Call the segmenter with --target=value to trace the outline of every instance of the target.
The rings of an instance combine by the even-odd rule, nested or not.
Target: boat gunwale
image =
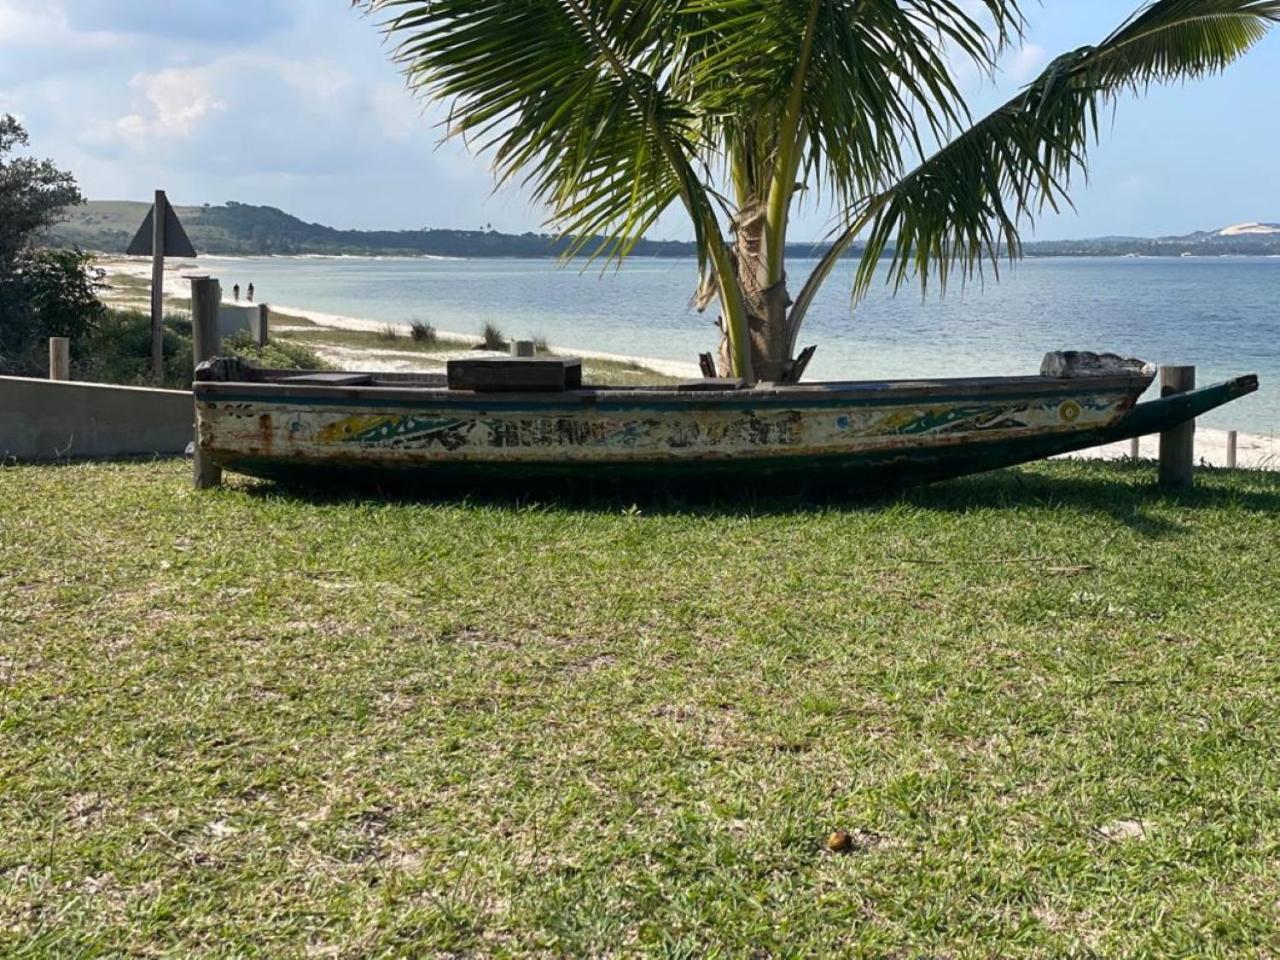
[[[562,391],[524,391],[481,392],[450,390],[442,385],[346,385],[282,383],[269,378],[277,371],[261,371],[263,379],[227,381],[197,381],[193,388],[197,399],[273,403],[396,405],[424,404],[488,409],[529,408],[591,409],[603,406],[716,407],[736,408],[810,406],[856,402],[880,405],[917,401],[946,402],[1004,397],[1106,394],[1128,394],[1135,400],[1149,387],[1154,377],[1139,373],[1055,379],[1044,375],[871,381],[829,381],[790,385],[767,384],[749,388],[718,390],[683,390],[673,387],[587,387]],[[280,371],[296,376],[299,371]]]

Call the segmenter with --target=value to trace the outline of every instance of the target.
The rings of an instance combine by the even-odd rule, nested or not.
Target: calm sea
[[[842,264],[813,308],[799,342],[819,344],[809,377],[862,379],[1035,373],[1045,351],[1059,349],[1109,350],[1159,363],[1193,363],[1202,384],[1249,371],[1262,376],[1262,391],[1206,418],[1208,425],[1259,433],[1280,432],[1280,259],[1044,259],[1024,261],[995,278],[921,298],[918,287],[904,288],[896,297],[882,285],[853,310],[849,298],[853,263]],[[224,284],[255,282],[258,300],[399,324],[420,318],[448,331],[475,332],[488,320],[513,337],[543,336],[554,344],[691,362],[716,344],[710,316],[697,314],[689,305],[696,267],[688,260],[641,260],[607,272],[537,260],[472,260],[207,258],[206,264]],[[813,264],[793,260],[790,275],[801,279]]]

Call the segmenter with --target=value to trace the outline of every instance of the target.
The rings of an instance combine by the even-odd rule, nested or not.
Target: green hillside
[[[174,207],[197,251],[209,254],[252,254],[405,255],[479,257],[555,257],[563,251],[563,242],[546,234],[529,233],[514,235],[496,232],[435,229],[412,231],[370,231],[342,230],[302,220],[276,208],[230,202],[220,206]],[[68,219],[50,232],[49,242],[55,245],[74,245],[105,253],[123,253],[151,207],[147,202],[92,201],[74,210]],[[693,256],[692,244],[642,240],[635,252],[641,256]]]
[[[183,206],[175,207],[193,243],[200,253],[234,255],[374,255],[473,257],[555,257],[562,253],[566,242],[546,234],[436,229],[401,231],[342,230],[316,223],[309,223],[276,208],[229,202],[225,205]],[[1230,228],[1175,237],[1148,238],[1118,237],[1027,243],[1024,250],[1030,256],[1227,256],[1280,255],[1280,228],[1273,232],[1236,233]],[[73,210],[69,219],[52,230],[48,240],[55,245],[71,245],[106,253],[123,253],[151,207],[147,202],[93,201]],[[693,257],[693,244],[667,241],[642,241],[636,246],[635,256]],[[794,259],[814,256],[816,247],[813,243],[789,243],[787,255]],[[862,249],[856,245],[848,255],[859,255]]]

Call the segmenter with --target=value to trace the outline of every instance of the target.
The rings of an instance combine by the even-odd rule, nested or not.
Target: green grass
[[[0,954],[7,956],[423,956],[526,955],[1022,957],[1274,956],[1280,937],[1280,477],[1205,471],[1196,493],[1169,499],[1152,493],[1152,466],[1055,463],[926,489],[892,501],[811,506],[772,499],[690,507],[671,501],[384,501],[300,496],[245,480],[203,495],[190,490],[186,462],[0,468]],[[854,835],[849,853],[824,849],[835,829]]]

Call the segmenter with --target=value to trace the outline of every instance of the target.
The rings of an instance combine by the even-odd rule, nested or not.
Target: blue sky
[[[32,133],[33,151],[72,169],[92,199],[143,199],[160,186],[178,203],[238,201],[277,205],[306,219],[352,227],[492,226],[513,232],[540,228],[543,214],[515,189],[493,194],[487,161],[454,144],[438,146],[437,110],[414,102],[391,64],[375,25],[340,0],[0,0],[0,111],[19,114]],[[1142,103],[1125,101],[1093,156],[1092,180],[1076,187],[1077,210],[1040,222],[1038,237],[1181,233],[1248,220],[1280,220],[1280,125],[1273,121],[1280,70],[1279,30],[1223,77],[1153,92]],[[998,103],[1056,53],[1101,39],[1137,4],[1137,0],[1034,0],[1026,4],[1030,24],[1024,49],[1011,52],[994,82],[972,74],[963,78],[975,111]],[[819,237],[829,224],[824,213],[805,210],[792,236]],[[669,216],[655,234],[685,236],[680,216]]]

